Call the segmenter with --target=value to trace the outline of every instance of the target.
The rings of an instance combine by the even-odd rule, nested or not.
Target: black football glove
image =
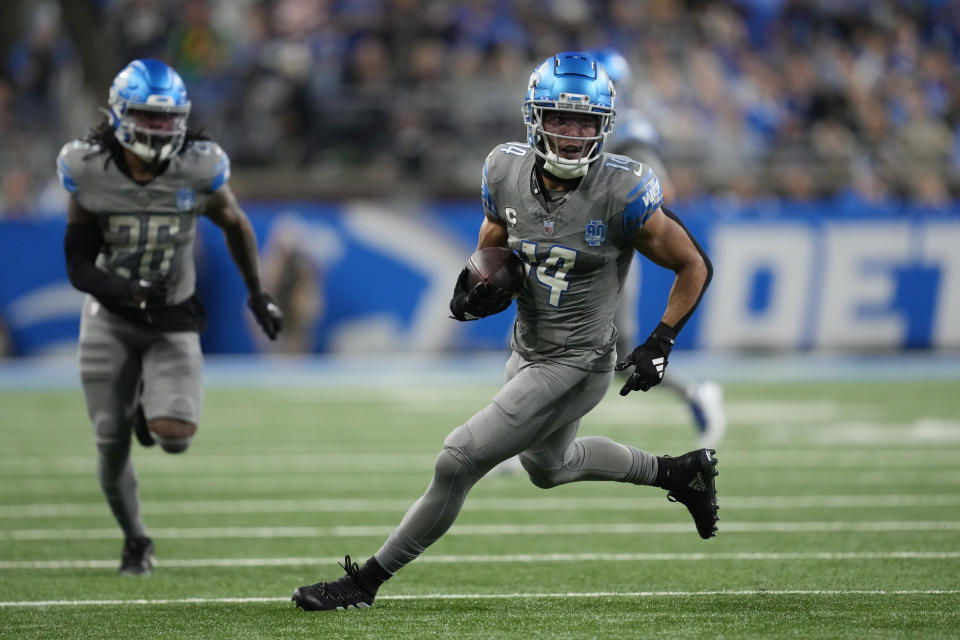
[[[169,286],[166,280],[154,280],[141,279],[130,281],[130,294],[140,309],[144,309],[165,306],[167,297],[169,290]]]
[[[268,336],[270,340],[275,340],[278,334],[282,329],[283,314],[279,307],[271,296],[264,292],[260,292],[249,297],[247,304],[264,333]]]
[[[621,371],[630,366],[634,366],[634,370],[620,390],[620,395],[625,396],[631,391],[640,390],[645,392],[661,382],[668,360],[669,354],[675,342],[676,332],[662,321],[644,343],[636,348],[621,362],[616,365],[616,370]]]
[[[465,267],[459,275],[450,304],[450,309],[454,318],[461,321],[474,320],[502,312],[509,307],[513,299],[509,292],[482,282],[478,283],[468,292],[465,287],[468,272]]]

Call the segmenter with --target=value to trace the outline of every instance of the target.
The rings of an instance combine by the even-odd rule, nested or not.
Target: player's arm
[[[240,207],[235,196],[229,186],[225,184],[217,189],[208,200],[204,214],[222,230],[230,253],[244,280],[248,291],[248,305],[265,334],[271,339],[275,339],[282,328],[283,314],[271,296],[262,290],[259,273],[259,260],[256,236],[248,217]]]
[[[635,370],[621,390],[621,395],[625,395],[632,390],[647,390],[660,382],[671,350],[677,335],[697,307],[712,277],[712,266],[706,254],[680,220],[667,207],[660,207],[652,213],[632,239],[634,247],[653,262],[674,272],[675,277],[661,321],[644,343],[636,348],[626,359],[617,365],[618,371],[633,365]]]
[[[164,304],[166,296],[166,287],[164,283],[124,278],[96,267],[96,259],[104,243],[103,235],[94,214],[82,207],[74,197],[69,197],[67,209],[67,224],[64,239],[64,250],[67,274],[71,283],[76,289],[90,294],[106,304],[126,304],[135,303],[142,307]]]
[[[461,321],[474,320],[504,311],[512,303],[512,295],[508,292],[480,281],[468,291],[466,284],[469,270],[465,267],[458,276],[450,303],[452,317]],[[484,161],[481,177],[481,193],[484,212],[484,219],[479,232],[477,250],[492,247],[508,247],[508,231],[505,221],[500,217],[488,179],[491,163],[496,161],[497,154],[494,150]]]
[[[498,220],[495,221],[488,217],[485,217],[479,232],[478,239],[477,249],[497,246],[504,247],[508,247],[508,232],[506,224]]]
[[[450,303],[452,317],[461,321],[474,320],[504,311],[512,303],[512,297],[509,292],[481,282],[468,291],[465,285],[468,273],[466,266],[458,276]],[[508,231],[505,224],[486,215],[479,231],[477,249],[508,246]]]
[[[712,276],[712,266],[707,256],[680,220],[667,207],[661,207],[652,214],[632,239],[635,249],[655,263],[674,272],[675,280],[669,295],[666,310],[660,320],[677,332],[681,329],[697,306]]]

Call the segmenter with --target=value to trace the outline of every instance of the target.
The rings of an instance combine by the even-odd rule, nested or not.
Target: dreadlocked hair
[[[119,152],[121,146],[118,141],[110,124],[109,120],[105,118],[97,125],[91,128],[84,140],[92,144],[94,150],[87,157],[106,152],[111,156],[115,152]]]

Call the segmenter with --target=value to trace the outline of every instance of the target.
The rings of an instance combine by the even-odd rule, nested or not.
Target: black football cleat
[[[686,506],[693,518],[699,535],[704,539],[708,539],[716,534],[719,509],[714,478],[718,475],[717,460],[713,455],[716,450],[708,449],[699,449],[671,459],[667,477],[664,482],[664,488],[668,490],[667,499],[672,502],[678,502]]]
[[[154,550],[154,546],[152,540],[148,537],[143,537],[139,538],[130,538],[126,539],[123,547],[121,564],[118,570],[119,575],[150,575],[152,570],[152,561]]]
[[[371,593],[359,585],[357,580],[359,569],[358,565],[347,555],[340,565],[346,571],[346,575],[333,582],[322,582],[307,586],[296,588],[291,599],[297,607],[307,611],[315,611],[357,608],[369,608],[374,601],[375,593]]]
[[[137,440],[143,447],[150,447],[155,445],[155,441],[149,430],[142,405],[138,405],[134,419],[133,430]]]

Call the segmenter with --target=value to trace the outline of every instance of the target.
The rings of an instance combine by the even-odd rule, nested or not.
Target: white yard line
[[[889,552],[754,552],[732,553],[602,553],[546,554],[472,555],[425,555],[418,559],[418,563],[459,564],[532,563],[582,562],[591,561],[621,562],[708,561],[796,561],[895,560],[899,559],[918,560],[941,560],[960,559],[960,551],[933,552],[917,551],[893,551]],[[332,566],[341,561],[341,557],[278,557],[271,558],[154,559],[154,566],[166,568],[240,568],[255,567]],[[101,560],[0,561],[0,570],[114,569],[117,565],[117,559]]]
[[[229,500],[147,501],[142,508],[147,515],[179,514],[318,513],[405,511],[412,503],[412,499],[238,499]],[[943,494],[830,495],[780,496],[721,496],[721,503],[725,509],[859,508],[960,506],[960,493]],[[528,498],[468,498],[464,508],[468,511],[626,511],[672,509],[677,508],[661,497],[586,498],[532,497]],[[50,518],[100,516],[109,514],[105,501],[79,503],[0,505],[0,518]]]
[[[318,527],[306,526],[252,527],[180,527],[152,528],[151,533],[154,537],[173,539],[279,538],[380,537],[390,535],[396,526],[386,525]],[[446,535],[487,536],[528,535],[619,535],[686,533],[692,532],[692,522],[670,523],[511,524],[491,524],[455,525]],[[719,522],[719,529],[724,533],[784,533],[893,532],[960,531],[960,521],[893,520],[889,521],[839,521]],[[0,541],[100,540],[121,538],[119,529],[113,528],[15,529],[0,531]]]
[[[959,595],[960,590],[920,589],[907,590],[850,589],[846,590],[723,590],[701,591],[650,591],[628,592],[504,593],[386,595],[378,597],[377,601],[390,600],[436,600],[537,599],[611,598],[701,597],[724,596],[742,597],[747,596],[836,596],[859,595],[882,596],[943,595]],[[289,606],[290,599],[286,597],[237,597],[233,598],[129,599],[75,600],[19,601],[0,601],[0,607],[105,606],[207,604],[285,603]]]
[[[159,470],[200,475],[218,474],[239,469],[246,473],[270,473],[280,471],[313,473],[319,470],[354,470],[399,472],[431,469],[436,457],[436,452],[399,454],[386,452],[344,453],[337,454],[300,452],[260,454],[225,454],[203,453],[197,451],[186,458],[172,459],[168,456],[152,453],[136,457],[135,464],[139,470]],[[943,442],[935,441],[921,449],[872,446],[864,449],[808,448],[791,448],[789,457],[774,449],[740,449],[727,455],[721,450],[718,456],[722,466],[733,468],[794,468],[798,469],[821,468],[825,465],[846,470],[879,467],[907,468],[912,467],[952,467],[956,456],[955,447],[945,447]],[[0,455],[0,477],[18,478],[27,475],[52,476],[94,474],[96,467],[95,455]],[[872,423],[861,425],[842,425],[838,423],[823,431],[824,437],[836,436],[839,431],[877,433],[888,428]],[[938,431],[931,424],[923,433],[948,431],[960,442],[960,421],[951,429],[943,425]],[[905,429],[896,442],[905,446],[908,433]],[[810,437],[810,431],[805,429],[803,437]]]

